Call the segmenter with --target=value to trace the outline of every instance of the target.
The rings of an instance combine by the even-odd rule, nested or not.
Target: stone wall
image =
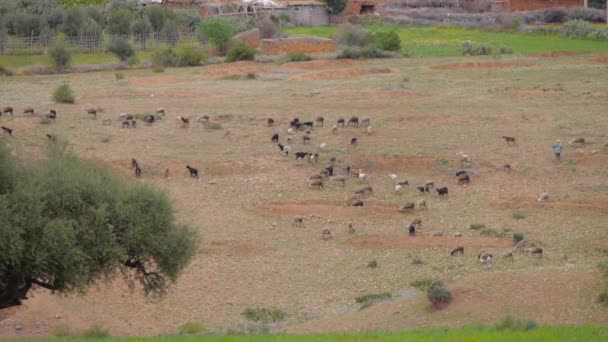
[[[263,39],[261,42],[261,50],[266,54],[272,55],[295,52],[308,53],[328,53],[336,51],[335,45],[333,40],[329,39],[314,37],[287,37],[289,38],[269,39]]]

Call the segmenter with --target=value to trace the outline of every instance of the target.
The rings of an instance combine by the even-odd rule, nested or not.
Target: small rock
[[[453,236],[456,237],[462,237],[462,233],[458,232],[455,232]]]
[[[272,222],[271,226],[274,228],[278,227],[277,226],[277,223],[276,222]]]

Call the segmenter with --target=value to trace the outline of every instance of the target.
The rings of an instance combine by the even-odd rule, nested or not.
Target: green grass
[[[529,330],[521,329],[508,329],[504,330],[483,326],[469,326],[455,329],[441,328],[418,329],[399,332],[373,332],[346,334],[277,335],[221,336],[215,336],[209,335],[204,337],[205,341],[263,342],[287,341],[291,342],[338,341],[432,341],[474,341],[478,342],[513,341],[583,341],[587,342],[594,341],[606,341],[608,337],[608,327],[584,326],[565,326],[541,327]],[[94,339],[98,341],[151,342],[159,341],[180,342],[188,342],[201,341],[201,336],[163,336],[144,338],[139,337],[127,338]],[[76,338],[50,338],[46,339],[28,339],[27,341],[55,342],[64,341],[91,341],[90,339]]]
[[[46,66],[48,67],[52,66],[51,60],[48,55],[40,54],[29,54],[24,55],[0,55],[0,65],[11,68],[19,68],[34,65]],[[105,53],[74,53],[72,56],[72,65],[93,64],[101,64],[119,62],[119,60],[113,54]],[[150,60],[152,55],[155,50],[148,50],[144,51],[137,51],[136,54],[140,61],[146,60]]]
[[[470,40],[475,43],[488,43],[492,45],[493,51],[497,51],[501,44],[511,47],[516,54],[522,54],[538,52],[559,51],[601,51],[608,50],[608,43],[604,41],[598,41],[563,38],[557,35],[550,36],[516,32],[512,31],[494,31],[442,26],[431,26],[409,25],[405,26],[386,24],[384,25],[375,25],[367,27],[370,31],[376,32],[397,30],[402,41],[403,50],[412,56],[454,56],[461,55],[459,48],[461,43],[466,40]],[[289,34],[311,35],[330,38],[334,36],[337,27],[321,26],[319,27],[299,27],[291,28],[284,30]]]

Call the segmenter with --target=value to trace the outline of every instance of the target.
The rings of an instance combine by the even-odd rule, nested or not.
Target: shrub
[[[522,321],[515,319],[511,316],[507,316],[500,322],[495,325],[495,329],[500,331],[505,330],[533,330],[538,326],[536,322],[532,320]]]
[[[511,54],[513,53],[513,49],[511,47],[504,45],[500,45],[498,53],[501,54]]]
[[[70,327],[66,325],[61,324],[59,325],[53,326],[52,330],[52,334],[54,337],[61,338],[74,337],[75,335]]]
[[[205,57],[202,50],[191,47],[185,47],[180,49],[178,53],[179,61],[179,66],[197,66],[201,64]]]
[[[608,27],[603,27],[605,28],[600,28],[593,30],[595,31],[591,33],[590,38],[596,40],[608,40]]]
[[[135,51],[129,42],[124,38],[120,37],[112,40],[109,45],[107,49],[108,52],[112,53],[118,57],[122,61],[126,61],[130,57],[135,55]]]
[[[375,260],[373,260],[371,261],[367,264],[368,269],[369,268],[376,268],[378,266],[378,262]]]
[[[71,60],[71,55],[67,48],[62,44],[58,44],[52,48],[49,52],[51,59],[56,70],[61,73],[65,72],[65,71],[70,64]]]
[[[401,40],[399,36],[396,31],[391,31],[387,32],[377,32],[372,34],[369,39],[370,43],[379,46],[382,50],[389,51],[393,51],[397,52],[401,50]]]
[[[337,57],[337,59],[360,59],[381,58],[385,56],[381,48],[375,45],[369,45],[362,48],[350,47],[343,50]]]
[[[132,11],[127,8],[123,7],[119,7],[112,10],[107,20],[107,24],[106,28],[108,33],[118,35],[126,35],[130,34],[131,24],[133,20],[133,15]]]
[[[109,331],[101,326],[96,324],[87,329],[83,331],[80,335],[83,338],[96,338],[96,339],[109,337]]]
[[[549,23],[561,23],[565,21],[568,15],[566,9],[562,8],[550,8],[545,10],[544,9],[542,17],[544,18],[544,22]]]
[[[205,128],[209,130],[219,130],[223,128],[223,126],[221,124],[217,123],[207,123],[203,125],[205,126]]]
[[[518,210],[513,213],[513,218],[517,220],[521,220],[526,218],[527,216],[526,212],[519,210]]]
[[[227,18],[219,17],[210,17],[202,20],[199,24],[196,31],[200,37],[209,41],[219,49],[222,54],[226,52],[227,46],[228,43],[236,31],[233,21]]]
[[[154,66],[169,67],[177,67],[179,64],[179,57],[172,49],[168,48],[160,51],[156,52],[152,55],[152,62]]]
[[[313,59],[309,56],[303,53],[299,52],[293,52],[287,54],[284,59],[285,62],[298,62],[309,61]]]
[[[514,233],[513,236],[513,242],[516,244],[521,241],[524,240],[525,237],[523,233]]]
[[[414,256],[412,260],[412,264],[416,265],[420,265],[424,264],[423,260],[418,256]]]
[[[250,60],[254,60],[255,56],[255,49],[244,44],[240,43],[230,48],[227,52],[225,62],[233,62]]]
[[[570,20],[565,23],[560,31],[561,35],[566,37],[583,39],[590,38],[591,34],[596,30],[592,23],[582,20]]]
[[[426,291],[430,286],[436,282],[435,280],[426,278],[428,279],[423,279],[411,281],[409,285],[421,291]]]
[[[471,224],[469,228],[473,230],[477,230],[484,229],[486,226],[483,224]]]
[[[263,39],[267,39],[276,38],[280,36],[281,36],[281,34],[275,23],[269,18],[266,17],[256,23],[256,27],[259,29],[260,33],[260,37]]]
[[[335,36],[335,41],[337,45],[353,46],[357,46],[361,47],[367,44],[369,37],[369,32],[362,27],[350,24],[344,24],[339,26]]]
[[[336,15],[342,12],[345,8],[347,4],[347,0],[325,0],[325,2],[327,6],[329,11],[332,15]]]
[[[483,43],[475,44],[470,41],[470,40],[468,40],[461,43],[461,47],[460,49],[463,55],[471,56],[478,55],[489,55],[492,53],[492,49],[490,45],[488,44]]]
[[[136,57],[138,56],[134,55],[128,58],[127,58],[126,62],[130,67],[134,67],[140,63],[140,60]]]
[[[179,334],[182,335],[197,335],[206,332],[206,329],[204,325],[198,322],[189,322],[185,323],[179,327]]]
[[[14,73],[15,72],[10,69],[6,68],[5,67],[0,65],[0,75],[5,76],[12,76]]]
[[[361,309],[362,310],[378,302],[386,300],[392,298],[392,293],[388,292],[382,292],[380,293],[367,294],[365,295],[359,296],[355,298],[355,302],[361,304],[360,310]]]
[[[446,165],[449,164],[449,160],[444,158],[440,159],[439,161],[442,165]],[[408,82],[409,80],[410,79],[406,80],[404,78],[404,82]]]
[[[161,30],[159,33],[161,38],[172,46],[175,46],[179,40],[179,28],[177,24],[174,20],[168,20],[166,21],[165,21]]]
[[[56,103],[70,103],[70,104],[75,102],[75,97],[73,92],[69,85],[65,84],[63,84],[56,88],[53,93],[52,98]]]
[[[274,308],[247,308],[242,314],[245,318],[249,320],[254,322],[271,323],[280,321],[284,319],[286,315],[282,310]]]
[[[430,302],[435,305],[437,304],[448,303],[452,299],[452,295],[448,288],[440,281],[436,281],[430,285],[427,289],[427,297]]]

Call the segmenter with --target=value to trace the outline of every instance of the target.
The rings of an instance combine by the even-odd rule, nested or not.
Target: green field
[[[442,26],[404,26],[387,24],[385,25],[375,25],[366,27],[372,32],[397,30],[401,39],[404,52],[414,57],[433,56],[455,56],[460,54],[459,48],[461,43],[467,39],[477,43],[488,43],[492,45],[495,51],[501,44],[511,47],[515,53],[522,54],[539,52],[560,51],[608,51],[608,42],[565,38],[555,35],[538,35],[508,31],[494,31]],[[318,26],[316,27],[299,27],[287,29],[287,34],[306,35],[311,35],[332,38],[338,28],[329,26]]]
[[[170,336],[143,338],[132,337],[124,338],[107,338],[101,339],[68,338],[31,339],[27,341],[43,341],[47,342],[64,341],[117,341],[134,342],[139,341],[143,342],[166,341],[184,342],[197,341],[244,341],[253,342],[258,341],[262,342],[273,341],[307,342],[320,341],[446,341],[474,341],[478,342],[487,341],[544,341],[606,341],[608,337],[608,327],[578,326],[574,327],[568,326],[543,327],[532,330],[500,330],[481,326],[479,327],[468,327],[452,329],[444,329],[440,328],[411,330],[400,332],[345,334],[280,335],[204,336]]]

